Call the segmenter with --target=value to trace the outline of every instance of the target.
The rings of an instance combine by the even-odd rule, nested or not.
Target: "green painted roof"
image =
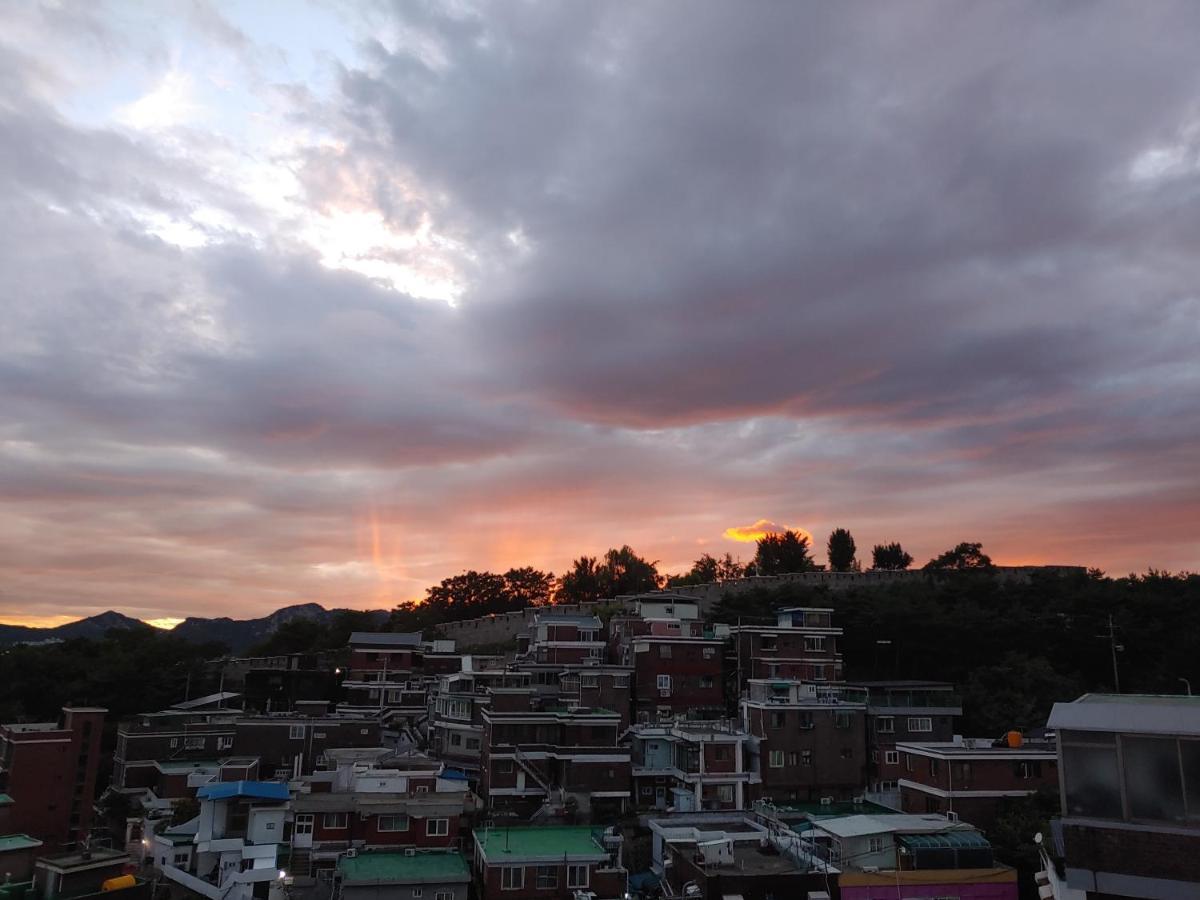
[[[4,852],[34,848],[42,846],[42,842],[27,835],[23,834],[12,834],[0,836],[0,852]]]
[[[0,806],[4,806],[13,804],[15,802],[11,796],[5,793],[0,793]]]
[[[990,848],[990,843],[980,832],[971,830],[957,830],[944,832],[925,834],[904,834],[896,836],[898,841],[903,845],[911,849],[962,848]]]
[[[391,852],[365,852],[351,858],[343,856],[339,861],[338,868],[346,883],[371,882],[398,883],[420,883],[467,882],[471,879],[465,857],[457,853],[418,853],[412,856]]]
[[[565,826],[561,827],[521,827],[482,829],[475,832],[476,840],[487,856],[489,863],[503,863],[507,858],[512,860],[531,858],[560,859],[565,856],[603,856],[607,854],[600,844],[604,829],[585,826]]]

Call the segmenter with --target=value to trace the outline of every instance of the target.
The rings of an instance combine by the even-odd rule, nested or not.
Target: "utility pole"
[[[1121,694],[1119,679],[1119,675],[1117,657],[1117,645],[1115,639],[1115,632],[1112,614],[1108,615],[1108,633],[1113,669],[1115,693]]]

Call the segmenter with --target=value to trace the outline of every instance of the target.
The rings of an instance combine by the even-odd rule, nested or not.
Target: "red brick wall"
[[[524,888],[520,890],[502,890],[501,866],[490,866],[485,870],[483,878],[485,897],[507,900],[570,900],[574,890],[566,887],[567,876],[565,866],[558,866],[557,888],[537,890],[536,865],[525,866]],[[623,897],[627,888],[627,879],[624,872],[607,871],[600,873],[597,865],[591,865],[589,872],[589,890],[602,898]]]

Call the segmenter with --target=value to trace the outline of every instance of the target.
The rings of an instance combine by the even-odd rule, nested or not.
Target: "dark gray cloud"
[[[848,524],[866,542],[903,538],[919,556],[971,537],[1013,560],[1060,553],[1109,567],[1200,565],[1200,547],[1176,533],[1195,506],[1200,413],[1197,191],[1200,187],[1200,7],[1044,4],[612,4],[381,5],[346,23],[330,79],[298,77],[299,59],[322,57],[199,2],[181,6],[184,42],[157,28],[130,27],[115,10],[16,12],[0,52],[0,266],[6,325],[0,336],[0,559],[9,574],[0,616],[125,604],[162,615],[310,598],[365,606],[403,598],[460,567],[532,562],[548,566],[628,540],[675,568],[704,550],[724,551],[724,529],[764,519],[822,530]],[[216,95],[202,116],[150,133],[78,111],[121,85],[80,86],[87,60],[126,58]],[[453,307],[351,269],[359,264],[403,266],[460,287]],[[1097,515],[1136,527],[1117,554]],[[214,73],[187,58],[204,44],[233,68]],[[294,181],[254,182],[266,172],[294,172]]]

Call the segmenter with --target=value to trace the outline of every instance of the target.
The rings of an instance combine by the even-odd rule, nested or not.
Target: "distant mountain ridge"
[[[211,618],[189,617],[173,629],[174,634],[189,642],[200,643],[213,641],[226,644],[234,654],[243,653],[250,647],[270,636],[284,623],[298,619],[310,619],[326,625],[339,613],[356,611],[336,609],[328,610],[316,603],[305,603],[282,608],[264,617],[254,619],[236,620],[226,617]],[[61,641],[76,638],[99,638],[111,629],[152,628],[146,623],[111,610],[100,614],[51,628],[42,628],[0,624],[0,646],[51,641]],[[390,614],[383,610],[366,611],[382,626]]]

